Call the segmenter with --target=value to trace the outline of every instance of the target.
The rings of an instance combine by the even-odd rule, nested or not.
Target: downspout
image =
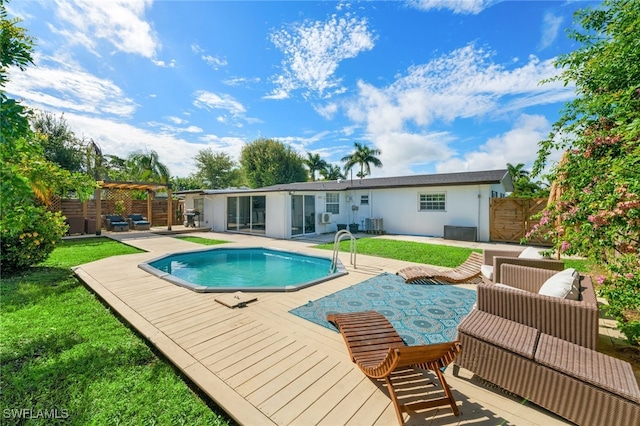
[[[480,227],[481,207],[481,189],[479,184],[478,187],[478,192],[477,197],[478,201],[477,216],[477,238],[479,235],[480,231],[481,227]]]

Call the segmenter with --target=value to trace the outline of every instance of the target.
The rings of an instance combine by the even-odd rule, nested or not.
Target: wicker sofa
[[[528,248],[526,249],[503,250],[501,249],[485,249],[483,252],[483,266],[481,267],[482,277],[484,282],[501,282],[501,265],[506,263],[511,264],[559,271],[564,269],[564,262],[560,260],[556,260],[548,258],[536,257],[528,257],[527,253],[534,253],[538,256],[538,249]]]
[[[506,264],[501,266],[502,282],[514,288],[488,283],[479,283],[477,306],[458,326],[458,337],[464,349],[455,361],[454,374],[462,367],[497,385],[580,425],[626,424],[640,425],[640,391],[630,364],[621,360],[596,351],[598,335],[598,306],[591,279],[581,275],[579,300],[568,300],[536,294],[538,290],[547,279],[554,275],[555,271]]]

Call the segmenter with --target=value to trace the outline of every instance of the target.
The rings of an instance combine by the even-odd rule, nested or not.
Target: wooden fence
[[[526,199],[520,198],[492,198],[490,204],[490,240],[494,242],[508,242],[519,243],[524,236],[539,222],[530,218],[541,211],[546,207],[548,199],[544,198]],[[528,241],[532,244],[547,246],[551,246],[552,244],[539,238],[535,238]]]
[[[64,216],[68,218],[83,218],[96,219],[96,200],[91,200],[84,202],[77,200],[62,199],[53,202],[51,209],[55,211],[61,211]],[[155,199],[151,201],[151,220],[152,226],[167,226],[167,213],[168,208],[166,199]],[[146,217],[148,214],[147,200],[136,200],[130,199],[125,202],[126,211],[124,215],[139,213]],[[101,215],[115,214],[115,200],[101,200]],[[183,216],[178,217],[179,204],[176,200],[173,204],[176,211],[172,212],[173,216],[172,223],[181,223]]]

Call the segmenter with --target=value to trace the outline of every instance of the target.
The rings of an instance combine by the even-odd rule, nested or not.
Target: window
[[[444,193],[429,193],[427,194],[419,194],[419,211],[446,211],[446,197]]]
[[[326,193],[326,212],[334,214],[339,214],[340,197],[338,193]]]
[[[369,195],[361,195],[360,200],[360,204],[363,205],[369,205]]]

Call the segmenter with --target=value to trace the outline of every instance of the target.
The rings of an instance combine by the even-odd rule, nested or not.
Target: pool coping
[[[152,275],[176,285],[186,288],[199,293],[222,293],[245,292],[249,293],[278,292],[292,292],[301,290],[348,274],[347,270],[339,259],[337,259],[334,272],[328,275],[309,281],[299,284],[273,287],[248,287],[244,286],[224,287],[214,287],[197,284],[187,281],[164,271],[157,269],[149,264],[177,254],[183,255],[186,254],[220,250],[239,250],[256,249],[267,250],[275,252],[293,254],[327,260],[331,260],[330,258],[306,253],[300,251],[286,250],[261,246],[255,247],[207,247],[165,254],[150,260],[138,264],[139,268]]]

